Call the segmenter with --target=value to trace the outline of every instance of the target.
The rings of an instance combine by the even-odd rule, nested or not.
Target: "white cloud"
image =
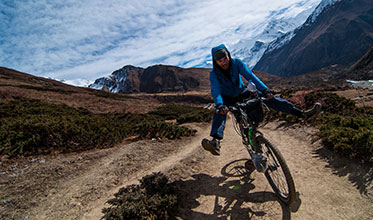
[[[26,2],[10,1],[0,2],[0,65],[37,75],[68,80],[81,79],[91,80],[106,75],[119,68],[128,64],[145,67],[159,63],[189,67],[197,65],[205,61],[209,55],[211,47],[224,43],[232,45],[242,38],[248,38],[261,29],[267,17],[271,12],[301,1],[302,0],[232,0],[228,1],[214,0],[155,0],[151,1],[145,0],[130,1],[112,0],[105,1],[95,0],[76,1],[70,0],[61,2],[41,0],[30,0]]]

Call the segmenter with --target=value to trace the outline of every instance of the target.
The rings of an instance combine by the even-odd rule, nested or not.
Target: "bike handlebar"
[[[268,100],[271,98],[261,97],[254,97],[256,98],[243,99],[245,100],[236,103],[236,104],[229,106],[227,106],[229,110],[230,112],[231,110],[231,112],[235,110],[235,108],[241,107],[245,107],[243,106],[251,103],[253,104],[258,101],[259,101],[263,102],[262,101]]]
[[[226,106],[230,112],[231,110],[231,112],[235,110],[235,108],[240,107],[245,107],[242,105],[245,105],[251,102],[253,103],[258,101],[262,102],[266,100],[272,99],[274,97],[272,96],[271,98],[260,96],[259,96],[258,92],[252,92],[253,96],[254,97],[244,99],[235,103],[234,105],[226,105]],[[274,94],[276,93],[272,91],[270,91],[267,93]],[[222,112],[217,109],[214,110],[218,113]],[[245,92],[247,89],[246,87]],[[261,92],[260,94],[262,94]]]

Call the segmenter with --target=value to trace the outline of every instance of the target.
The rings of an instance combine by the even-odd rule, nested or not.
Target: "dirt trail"
[[[342,167],[333,168],[328,161],[327,152],[322,151],[318,140],[312,140],[314,129],[305,127],[291,128],[278,127],[279,123],[272,123],[261,129],[268,138],[277,145],[286,159],[294,178],[298,195],[298,199],[292,207],[287,207],[278,202],[263,174],[245,168],[245,163],[249,164],[246,151],[242,145],[239,137],[234,130],[230,119],[228,120],[221,152],[221,156],[214,156],[202,150],[200,144],[201,139],[208,136],[209,126],[205,124],[192,125],[199,130],[196,137],[174,142],[143,141],[124,145],[107,150],[103,150],[102,156],[87,164],[86,169],[59,181],[47,193],[37,206],[27,212],[28,219],[100,219],[102,215],[101,211],[107,201],[121,187],[137,183],[142,176],[155,172],[162,171],[173,181],[177,181],[179,189],[184,196],[177,214],[177,219],[316,219],[373,219],[373,198],[370,194],[373,190],[371,182],[362,180],[371,180],[367,170],[362,168],[358,165],[349,164],[347,173],[341,174]],[[358,171],[361,176],[350,177]]]

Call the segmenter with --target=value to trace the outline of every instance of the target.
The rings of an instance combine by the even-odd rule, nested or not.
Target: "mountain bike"
[[[268,181],[275,193],[282,202],[289,205],[295,201],[296,197],[295,185],[292,176],[284,158],[277,147],[266,138],[263,133],[258,130],[258,126],[263,119],[265,113],[264,110],[269,108],[262,102],[266,98],[260,97],[256,94],[253,98],[243,100],[227,108],[234,114],[233,121],[235,130],[242,138],[242,142],[249,154],[257,171],[264,173]]]

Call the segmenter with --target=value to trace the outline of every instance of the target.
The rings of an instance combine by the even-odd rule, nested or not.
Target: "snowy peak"
[[[263,28],[256,28],[261,31],[257,34],[247,39],[242,39],[237,43],[232,46],[231,53],[233,56],[242,59],[249,67],[253,67],[260,59],[271,43],[277,39],[284,39],[288,41],[294,36],[293,31],[297,28],[301,26],[307,19],[317,6],[320,1],[302,1],[285,8],[278,11],[273,11],[268,17],[268,22],[263,23],[258,25]],[[277,45],[281,45],[278,42]],[[282,42],[283,45],[285,42]]]
[[[347,0],[343,1],[339,0],[328,0],[321,2],[302,27],[297,29],[290,40],[284,36],[271,44],[260,60],[255,66],[255,69],[281,76],[288,76],[297,75],[313,71],[336,64],[348,66],[358,59],[370,48],[373,43],[373,5],[371,0]]]
[[[290,30],[295,29],[297,26],[296,22],[291,22],[287,20],[271,20],[267,25],[263,32],[263,33],[264,36],[273,39],[271,38],[275,38],[286,33]],[[299,23],[301,23],[300,21]]]
[[[288,43],[289,43],[291,39],[295,36],[298,30],[310,25],[315,22],[316,18],[326,9],[337,2],[342,1],[340,0],[324,0],[320,2],[320,3],[309,16],[303,25],[297,27],[283,35],[272,41],[268,46],[265,52],[263,53],[268,53],[274,50],[282,47]]]
[[[322,0],[318,6],[315,9],[312,13],[307,20],[304,25],[307,26],[315,22],[316,18],[323,12],[323,10],[336,3],[336,2],[340,2],[342,0]]]
[[[144,71],[144,70],[145,69],[136,67],[129,65],[127,65],[120,69],[113,72],[111,75],[97,79],[93,84],[89,85],[90,88],[101,90],[104,90],[116,93],[139,92],[139,88],[134,87],[132,83],[132,82],[137,81],[139,81],[139,79]]]

